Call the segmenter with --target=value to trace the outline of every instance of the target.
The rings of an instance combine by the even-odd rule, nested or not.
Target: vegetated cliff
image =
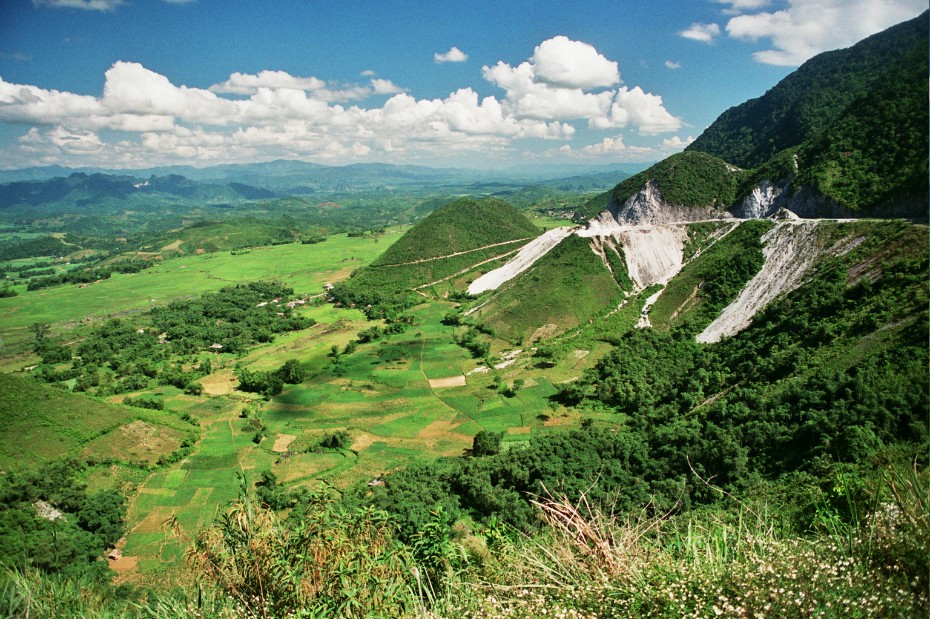
[[[669,157],[646,170],[620,183],[610,194],[605,211],[612,217],[602,217],[602,224],[610,225],[611,219],[622,224],[649,224],[670,223],[676,221],[691,221],[725,216],[727,207],[735,200],[742,171],[720,159],[705,153],[683,152]],[[595,216],[605,202],[601,196],[589,202],[588,216]]]

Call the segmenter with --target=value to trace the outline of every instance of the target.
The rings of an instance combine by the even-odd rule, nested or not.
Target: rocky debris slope
[[[780,222],[762,237],[765,261],[761,269],[746,285],[735,300],[725,308],[713,322],[697,336],[697,341],[704,343],[714,343],[737,333],[749,325],[756,313],[778,297],[794,290],[802,283],[802,278],[820,254],[816,239],[816,229],[820,222],[788,219]]]

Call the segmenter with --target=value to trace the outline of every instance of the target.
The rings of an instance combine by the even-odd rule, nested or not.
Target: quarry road
[[[491,248],[533,240],[534,237],[525,237],[527,238],[516,239],[487,245],[480,247],[440,256],[420,259],[406,262],[374,265],[375,268],[395,266],[402,266],[418,264],[433,261],[445,259],[476,252]]]
[[[474,281],[468,288],[467,293],[475,295],[485,291],[497,289],[501,284],[512,279],[529,268],[540,258],[577,229],[573,227],[558,227],[545,233],[525,245],[511,261],[499,268],[486,273]]]

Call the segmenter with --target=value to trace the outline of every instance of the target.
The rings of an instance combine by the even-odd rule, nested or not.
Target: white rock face
[[[646,226],[624,227],[612,235],[622,246],[629,275],[639,290],[654,284],[667,284],[683,267],[683,253],[687,232],[684,226],[672,226]]]
[[[732,217],[729,213],[715,208],[711,205],[687,207],[668,203],[664,198],[655,182],[650,180],[638,191],[621,203],[613,202],[597,218],[589,223],[590,228],[604,228],[610,225],[610,217],[620,226],[658,225]]]
[[[530,268],[533,264],[574,231],[573,227],[559,227],[546,232],[523,247],[512,259],[502,266],[483,275],[469,285],[467,292],[476,295],[489,290],[494,290],[504,283]]]
[[[623,224],[636,225],[659,223],[665,223],[668,214],[664,202],[655,183],[650,181],[637,192],[628,198],[614,214],[615,218]]]
[[[734,210],[735,216],[742,218],[754,219],[767,217],[773,214],[777,208],[775,205],[776,199],[784,192],[784,187],[776,186],[767,180],[763,180],[753,190],[749,195],[744,198]]]
[[[649,317],[649,312],[664,290],[663,288],[647,298],[643,307],[639,318],[636,327],[641,329],[644,328],[648,328],[652,326]]]
[[[702,343],[715,343],[726,337],[734,335],[749,325],[756,313],[778,297],[794,290],[801,284],[804,275],[817,258],[820,252],[815,242],[815,235],[818,221],[786,220],[779,223],[762,238],[765,261],[761,269],[746,285],[735,300],[703,331],[695,338]]]

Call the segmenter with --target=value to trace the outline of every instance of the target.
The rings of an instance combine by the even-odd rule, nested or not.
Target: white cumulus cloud
[[[662,152],[654,148],[628,145],[624,142],[621,135],[605,137],[599,142],[574,149],[569,145],[564,145],[558,149],[548,151],[549,156],[565,156],[575,159],[594,161],[614,161],[621,160],[629,162],[638,162],[649,161],[664,156]]]
[[[677,136],[675,136],[662,140],[662,149],[671,152],[677,152],[682,150],[689,145],[696,139],[692,136],[689,136],[684,140]]]
[[[734,14],[738,14],[744,11],[758,10],[767,6],[771,3],[770,0],[715,0],[719,4],[728,5],[729,8],[724,10],[725,13]]]
[[[713,23],[704,24],[700,23],[692,23],[690,27],[678,33],[681,37],[701,42],[710,43],[721,33],[719,24]]]
[[[444,63],[449,62],[458,63],[467,61],[468,55],[453,45],[448,52],[442,53],[434,53],[434,61],[437,63]]]
[[[682,64],[676,61],[666,60],[663,65],[668,69],[677,70],[682,68]]]
[[[560,35],[543,42],[536,47],[531,61],[537,80],[554,86],[586,89],[612,86],[620,81],[618,63],[607,59],[592,46],[586,43],[572,40]]]
[[[554,121],[586,120],[589,126],[596,129],[605,129],[632,126],[643,134],[678,130],[681,122],[664,108],[661,97],[643,92],[639,86],[630,89],[625,86],[616,91],[605,88],[620,82],[619,64],[608,60],[588,44],[570,40],[563,36],[557,36],[538,45],[531,58],[515,67],[501,60],[493,67],[483,66],[483,74],[486,80],[505,91],[504,106],[514,115],[520,118]]]
[[[374,78],[371,82],[374,93],[379,95],[390,94],[395,94],[405,91],[388,79]]]
[[[590,131],[629,129],[645,136],[678,130],[683,123],[664,108],[662,98],[637,86],[618,87],[619,67],[587,44],[558,37],[541,43],[530,58],[514,67],[502,61],[482,68],[486,80],[504,91],[499,96],[480,96],[471,86],[457,89],[444,98],[422,99],[414,96],[390,80],[367,74],[363,83],[341,84],[270,69],[256,73],[235,73],[206,89],[178,84],[138,63],[117,61],[105,73],[102,92],[94,96],[7,82],[0,77],[0,122],[24,127],[22,136],[0,152],[0,166],[42,165],[52,163],[135,167],[195,161],[201,164],[293,158],[338,162],[386,157],[433,164],[461,153],[472,153],[486,161],[500,154],[514,153],[516,140],[573,140],[578,122],[586,123]],[[595,156],[622,150],[631,157],[641,151],[622,147],[624,137],[617,135],[593,150],[576,150],[573,155]],[[384,101],[370,100],[373,94],[387,97]]]
[[[246,74],[235,72],[224,82],[210,86],[209,90],[216,93],[239,94],[252,94],[259,88],[287,88],[313,91],[325,87],[325,82],[315,77],[295,77],[283,71],[264,70],[257,74]]]
[[[625,86],[619,89],[610,107],[609,113],[606,117],[592,120],[589,124],[596,128],[621,128],[630,125],[636,127],[641,135],[651,135],[678,130],[682,125],[682,121],[668,112],[664,107],[661,96],[645,92],[638,86],[631,89]]]
[[[914,17],[927,9],[927,0],[788,0],[788,6],[782,10],[739,15],[730,19],[726,27],[728,35],[734,38],[751,41],[768,39],[773,48],[754,53],[754,58],[761,63],[783,66],[797,66],[820,52],[847,47],[866,37],[900,22]]]

